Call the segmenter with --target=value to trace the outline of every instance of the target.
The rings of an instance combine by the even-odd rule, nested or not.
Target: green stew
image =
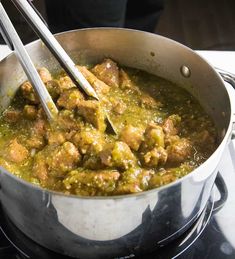
[[[68,194],[73,194],[87,196],[103,196],[136,193],[155,188],[172,182],[188,174],[207,159],[216,148],[216,130],[212,121],[193,97],[183,89],[168,81],[142,71],[119,66],[113,61],[107,58],[103,62],[92,67],[79,66],[80,70],[90,83],[99,96],[101,101],[87,99],[64,72],[53,77],[45,67],[38,70],[43,81],[59,110],[58,117],[53,125],[49,123],[31,84],[27,81],[20,86],[18,91],[10,106],[2,115],[0,119],[0,165],[18,177],[47,189],[58,191]],[[117,135],[109,134],[106,130],[105,112],[108,114],[118,133]]]

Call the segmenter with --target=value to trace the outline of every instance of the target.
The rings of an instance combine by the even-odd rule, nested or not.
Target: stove
[[[199,258],[212,258],[217,259],[235,258],[235,232],[234,230],[235,222],[235,142],[231,140],[224,153],[218,168],[219,171],[209,200],[203,212],[194,224],[182,235],[175,240],[168,244],[158,248],[155,252],[141,256],[144,259],[158,259],[178,258],[182,259]],[[69,259],[66,256],[60,255],[37,244],[26,236],[19,230],[14,225],[5,214],[0,205],[0,259],[22,259],[26,258],[31,259],[48,259],[52,258],[65,259]],[[216,66],[229,71],[235,73],[235,62],[231,62],[235,59],[235,52],[207,52],[201,51],[200,54]],[[6,46],[0,46],[0,59],[10,53]],[[235,92],[230,85],[226,84],[231,95],[234,105],[235,103]],[[126,256],[121,259],[126,259]]]
[[[43,258],[47,259],[52,258],[62,258],[66,259],[67,257],[59,255],[40,246],[24,235],[21,231],[17,229],[14,225],[7,217],[1,209],[0,214],[1,226],[1,230],[2,240],[4,240],[4,245],[0,248],[3,248],[0,251],[1,259],[5,254],[7,259],[10,254],[14,258]],[[157,252],[158,258],[176,258],[191,246],[195,241],[201,234],[207,225],[211,217],[215,212],[218,208],[214,199],[214,190],[213,193],[206,207],[199,218],[187,232],[181,236],[176,240],[168,245],[158,249]],[[152,258],[156,257],[155,254],[148,254],[143,257],[146,258]],[[228,195],[224,192],[221,197],[225,197]],[[223,203],[224,203],[225,199],[223,198]],[[221,205],[220,201],[218,204]],[[221,178],[217,178],[222,180],[223,181]]]

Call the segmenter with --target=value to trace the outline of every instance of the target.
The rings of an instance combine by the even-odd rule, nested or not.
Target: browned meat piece
[[[181,121],[181,117],[178,115],[172,115],[168,117],[164,122],[162,126],[163,130],[166,135],[174,135],[178,134],[178,129],[177,127],[180,121]]]
[[[81,156],[79,152],[75,146],[70,142],[66,142],[59,146],[57,147],[51,146],[51,153],[46,157],[46,161],[48,166],[49,171],[54,171],[56,172],[56,176],[60,176],[67,172],[68,172],[76,168],[81,159]]]
[[[28,157],[29,153],[27,149],[22,145],[18,143],[17,139],[14,139],[10,141],[10,142],[7,146],[4,153],[4,157],[9,161],[17,163],[21,163],[22,162]]]
[[[40,181],[44,181],[48,179],[48,168],[43,156],[39,154],[37,154],[35,158],[32,170],[33,171],[33,175],[39,179]]]
[[[144,164],[149,167],[157,167],[159,165],[165,164],[167,160],[167,152],[164,148],[160,146],[161,147],[156,147],[154,148],[150,151],[145,154],[144,154],[143,158],[144,160]]]
[[[48,81],[52,80],[52,78],[50,72],[44,67],[40,68],[38,70],[39,75],[43,82],[43,83],[47,83]]]
[[[45,145],[45,141],[43,136],[32,136],[32,137],[26,140],[26,144],[28,148],[32,148],[39,149],[43,148]]]
[[[52,78],[47,76],[44,70],[41,71],[42,77],[43,77],[45,82],[44,83],[49,93],[53,99],[59,98],[58,97],[61,91],[60,88],[59,82],[56,80],[55,80],[49,79]],[[20,87],[23,97],[28,100],[31,104],[39,104],[40,102],[38,97],[29,81],[25,81]]]
[[[11,109],[6,110],[3,114],[4,119],[6,122],[13,123],[17,122],[21,117],[21,112],[18,110],[13,109],[9,108]]]
[[[74,170],[68,174],[63,182],[66,188],[66,189],[70,190],[73,189],[76,194],[81,194],[85,188],[86,192],[87,190],[87,195],[98,195],[103,193],[101,192],[109,193],[113,192],[116,186],[116,183],[120,176],[119,172],[115,170],[105,170],[93,171],[95,172],[88,170]]]
[[[141,143],[143,139],[143,130],[139,128],[133,127],[132,125],[128,125],[124,127],[120,135],[120,140],[124,142],[132,149],[136,151],[138,150]]]
[[[120,80],[120,88],[123,89],[129,89],[134,90],[138,93],[140,93],[140,90],[139,89],[130,78],[126,72],[122,69],[120,69],[120,78],[119,76]]]
[[[140,155],[143,164],[150,167],[153,166],[155,167],[161,164],[165,164],[167,159],[167,153],[165,149],[164,150],[165,144],[164,140],[165,136],[162,127],[153,123],[150,123],[147,127],[145,131],[144,138],[144,140],[141,145],[140,151],[141,151]]]
[[[76,88],[71,88],[67,90],[66,90],[62,93],[57,101],[57,105],[64,108],[68,110],[72,110],[73,109],[78,105],[79,101],[84,100],[84,97],[82,93]]]
[[[201,147],[203,147],[213,145],[215,144],[215,136],[211,134],[210,134],[208,130],[204,130],[200,132],[198,132],[194,134],[193,135],[192,141],[197,145]]]
[[[62,77],[60,77],[58,83],[59,81],[60,91],[63,92],[65,90],[76,87],[74,83],[73,82],[70,77],[66,76]]]
[[[68,172],[76,168],[81,159],[81,156],[79,152],[74,145],[70,142],[66,142],[59,146],[53,146],[55,145],[48,146],[41,151],[35,155],[33,170],[34,174],[35,175],[39,177],[39,179],[44,180],[48,176],[50,175],[56,177],[61,177]],[[42,173],[41,174],[40,169],[42,169]]]
[[[37,108],[35,106],[31,105],[25,105],[23,111],[23,113],[24,117],[25,117],[30,120],[32,120],[36,119],[37,115]]]
[[[130,169],[122,173],[121,178],[121,180],[119,180],[118,185],[115,191],[115,194],[122,194],[135,193],[143,191],[147,189],[148,187],[148,183],[154,173],[154,171],[152,170],[147,170],[139,168],[130,168]]]
[[[46,135],[47,128],[49,127],[48,123],[46,120],[39,118],[38,118],[33,122],[30,136],[26,141],[26,143],[27,147],[32,148],[40,149],[44,147],[45,143],[45,139],[44,138]]]
[[[113,144],[107,145],[102,152],[101,150],[100,155],[101,161],[105,166],[112,167],[118,167],[118,168],[126,170],[136,165],[137,161],[136,157],[135,156],[131,151],[129,147],[126,143],[119,141],[118,141]]]
[[[81,154],[96,154],[102,150],[103,148],[104,142],[104,138],[101,133],[97,130],[93,129],[90,129],[90,130],[78,132],[73,136],[72,141],[78,148]]]
[[[105,116],[103,111],[101,107],[99,102],[94,100],[89,100],[85,101],[80,101],[77,106],[78,110],[78,112],[81,116],[85,118],[86,121],[90,123],[99,130],[103,132],[106,128],[105,120]]]
[[[46,120],[47,118],[46,114],[44,110],[41,106],[41,105],[38,106],[37,119],[42,119]]]
[[[39,104],[40,102],[38,97],[33,88],[33,87],[29,81],[25,81],[20,87],[23,97],[28,100],[31,104]],[[58,97],[61,91],[60,90],[60,86],[58,81],[57,80],[53,80],[51,79],[47,81],[47,79],[52,78],[46,76],[46,72],[45,75],[43,69],[41,72],[45,82],[44,82],[46,87],[50,94],[53,99],[59,98]]]
[[[59,145],[63,144],[66,140],[65,133],[56,131],[49,131],[48,130],[47,135],[46,137],[49,145]]]
[[[127,108],[126,104],[121,100],[119,100],[115,98],[110,98],[110,100],[109,100],[112,106],[112,111],[119,115],[123,114]]]
[[[93,87],[97,94],[105,94],[109,91],[110,87],[102,81],[100,80],[84,66],[76,66],[78,67],[80,71],[87,80],[91,85]]]
[[[146,94],[147,95],[142,95],[140,98],[140,103],[141,107],[147,108],[150,109],[154,109],[158,108],[162,106],[161,102],[158,101],[152,97]]]
[[[51,96],[54,100],[58,98],[61,92],[60,85],[58,80],[53,80],[55,79],[49,81],[48,80],[45,84],[48,91]]]
[[[66,139],[67,140],[71,142],[72,142],[72,139],[77,132],[76,130],[69,130],[71,131],[66,131],[64,135]]]
[[[48,122],[46,120],[40,119],[38,119],[34,122],[32,130],[32,135],[35,136],[45,136],[47,127],[48,127]]]
[[[75,116],[73,112],[69,110],[64,110],[60,111],[57,118],[57,122],[60,128],[66,130],[78,130],[80,129],[82,124],[83,124],[82,119],[78,117],[75,118]]]
[[[35,92],[34,91],[32,86],[30,82],[28,81],[27,81],[23,83],[20,87],[23,97],[29,101],[30,103],[35,104],[39,104],[39,99]]]
[[[153,123],[150,123],[147,127],[144,134],[144,140],[141,145],[141,151],[143,151],[143,152],[152,150],[155,147],[163,147],[163,149],[165,145],[164,140],[165,135],[161,126],[158,125]]]
[[[188,139],[184,138],[180,138],[176,140],[170,145],[168,146],[167,147],[168,158],[167,161],[173,163],[180,163],[184,161],[191,155],[192,151],[192,147],[191,143]]]
[[[105,59],[102,63],[97,65],[91,70],[95,75],[99,79],[104,82],[108,85],[112,87],[118,87],[119,85],[119,69],[116,63],[110,59]]]
[[[180,139],[181,138],[177,135],[165,135],[165,145],[166,147],[172,144],[176,141]]]
[[[119,102],[113,107],[113,111],[117,114],[120,115],[124,113],[127,107],[125,103],[121,102]]]

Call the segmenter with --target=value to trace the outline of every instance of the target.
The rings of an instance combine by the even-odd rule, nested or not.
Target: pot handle
[[[223,70],[219,68],[215,68],[216,70],[221,76],[223,80],[231,85],[234,89],[235,91],[235,74],[233,74],[224,70]],[[233,124],[232,135],[231,137],[233,141],[235,138],[235,114],[233,115],[234,119],[233,117]]]
[[[218,212],[224,205],[228,197],[228,190],[225,182],[220,172],[219,171],[215,180],[215,184],[220,194],[220,199],[214,202],[213,212],[214,214]]]
[[[233,74],[224,70],[223,70],[219,68],[215,68],[218,73],[220,74],[224,81],[226,81],[228,83],[235,89],[235,74]]]

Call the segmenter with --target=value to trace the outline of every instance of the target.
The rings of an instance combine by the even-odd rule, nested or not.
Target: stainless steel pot
[[[230,99],[222,79],[212,67],[192,50],[172,40],[149,33],[125,29],[99,28],[73,31],[60,34],[57,37],[61,44],[77,63],[84,62],[95,63],[99,62],[105,57],[109,57],[123,65],[138,68],[163,77],[185,88],[197,98],[207,112],[213,119],[218,131],[218,147],[208,160],[190,174],[175,182],[156,189],[137,194],[131,195],[108,197],[87,197],[69,196],[46,190],[25,182],[1,168],[1,186],[0,197],[3,208],[16,226],[28,236],[40,244],[57,252],[75,257],[86,258],[98,258],[124,256],[143,253],[152,250],[158,246],[165,243],[184,231],[197,219],[207,202],[217,174],[217,166],[232,132],[232,116]],[[0,62],[0,96],[1,110],[5,109],[18,87],[26,78],[14,54],[12,54]],[[40,40],[27,45],[27,49],[37,67],[45,66],[54,71],[60,69],[58,64]]]

